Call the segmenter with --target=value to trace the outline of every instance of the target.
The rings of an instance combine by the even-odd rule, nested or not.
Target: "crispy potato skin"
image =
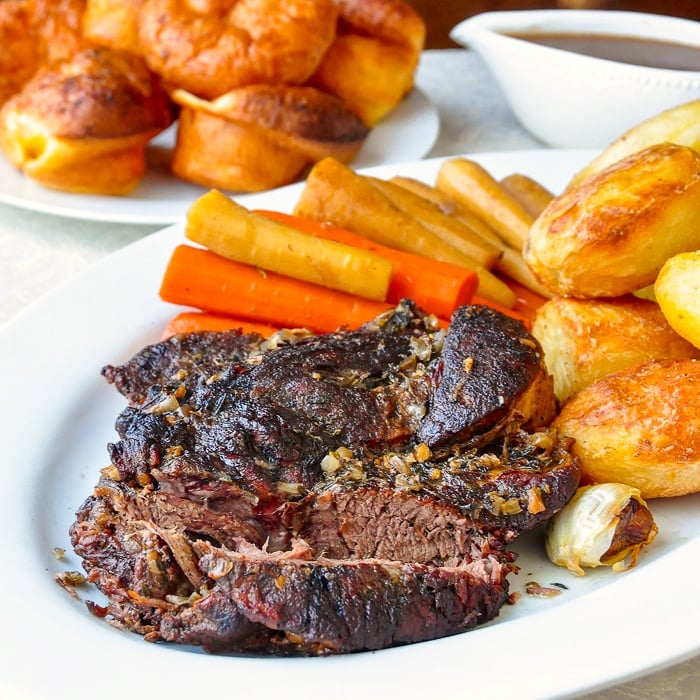
[[[639,489],[643,498],[672,497],[700,491],[700,359],[666,359],[652,361],[610,374],[588,385],[565,405],[553,424],[564,434],[576,440],[572,450],[581,462],[582,483],[620,482]]]
[[[670,324],[678,333],[700,349],[700,250],[674,255],[663,266],[654,284],[654,293],[662,311]]]
[[[694,100],[668,109],[634,126],[623,134],[600,153],[594,160],[579,171],[571,180],[569,188],[596,172],[632,154],[657,143],[668,142],[688,146],[700,152],[700,100]]]
[[[554,379],[554,389],[558,400],[563,404],[588,384],[612,372],[651,360],[667,358],[700,358],[700,351],[675,332],[656,303],[629,295],[614,299],[581,300],[566,298],[556,298],[548,301],[538,309],[533,320],[532,333],[540,341],[545,353],[545,362]]]
[[[655,145],[632,155],[589,177],[554,199],[532,225],[525,246],[524,255],[526,262],[543,285],[556,295],[583,298],[622,296],[653,283],[663,263],[672,255],[700,247],[700,227],[696,225],[697,212],[700,208],[700,154],[688,147],[665,143]]]

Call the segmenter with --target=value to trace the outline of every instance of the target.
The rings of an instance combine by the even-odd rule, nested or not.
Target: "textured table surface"
[[[0,203],[0,328],[27,307],[75,277],[78,273],[103,257],[161,228],[155,225],[113,224],[52,216]],[[501,94],[478,59],[465,50],[450,49],[425,52],[417,73],[417,85],[431,100],[439,112],[441,128],[436,142],[427,157],[447,156],[462,153],[542,148],[542,144],[525,132],[510,111]],[[667,669],[657,670],[652,674],[585,696],[592,700],[644,700],[673,698],[692,700],[700,697],[700,655]],[[649,634],[653,635],[656,611],[646,610],[650,623]],[[659,617],[665,603],[659,601]],[[11,340],[11,325],[5,337]],[[566,673],[566,669],[546,671]],[[687,622],[698,626],[698,620]],[[623,638],[625,630],[617,630]]]

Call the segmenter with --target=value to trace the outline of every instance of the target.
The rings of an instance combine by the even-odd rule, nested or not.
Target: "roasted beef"
[[[126,397],[127,405],[115,422],[119,440],[108,446],[111,462],[78,512],[70,537],[91,581],[105,594],[109,604],[102,610],[113,622],[153,640],[198,645],[209,651],[290,654],[323,654],[377,649],[459,633],[494,618],[508,598],[508,579],[515,557],[509,546],[519,535],[547,520],[568,501],[578,485],[578,469],[566,440],[547,428],[555,409],[551,380],[544,367],[541,348],[519,322],[481,305],[458,309],[446,332],[408,301],[360,329],[316,336],[301,332],[283,332],[270,339],[230,332],[183,335],[147,347],[123,365],[105,367],[102,375]]]

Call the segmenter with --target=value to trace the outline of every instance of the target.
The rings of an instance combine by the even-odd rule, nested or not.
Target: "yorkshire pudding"
[[[349,163],[367,139],[368,131],[360,119],[337,98],[310,87],[257,85],[233,90],[212,101],[206,101],[182,90],[173,91],[172,97],[181,107],[177,140],[172,163],[173,172],[179,177],[206,186],[236,191],[256,191],[288,184],[298,177],[304,167],[327,156]]]
[[[28,176],[48,187],[73,192],[109,194],[124,194],[137,185],[146,170],[145,147],[148,141],[173,121],[169,98],[140,58],[128,53],[106,48],[92,48],[76,54],[72,60],[42,68],[20,91],[7,101],[0,111],[0,148],[14,165]]]
[[[6,0],[0,3],[0,42],[3,48],[0,52],[0,105],[19,90],[32,76],[38,67],[38,57],[36,53],[36,40],[29,3],[19,0]]]
[[[83,0],[2,0],[0,4],[0,94],[0,105],[23,87],[42,65],[71,57],[76,51],[86,48],[90,42],[81,34],[81,19],[85,4]]]
[[[82,19],[82,30],[85,36],[96,44],[129,51],[136,53],[140,52],[139,31],[139,25],[140,9],[143,4],[141,0],[87,0],[85,9]]]
[[[413,87],[415,71],[425,42],[426,28],[424,20],[412,7],[402,0],[334,0],[339,13],[339,18],[337,35],[309,83],[339,97],[370,126],[374,125],[393,109]]]
[[[188,91],[202,98],[212,99],[238,87],[255,84],[301,84],[307,81],[316,68],[335,36],[337,13],[331,0],[292,0],[282,3],[275,0],[145,0],[140,13],[140,42],[146,62],[168,84]]]

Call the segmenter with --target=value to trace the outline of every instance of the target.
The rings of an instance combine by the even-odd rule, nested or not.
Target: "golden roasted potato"
[[[538,309],[533,320],[532,333],[543,347],[546,365],[554,380],[554,390],[558,400],[563,404],[585,386],[609,373],[654,359],[669,358],[700,358],[700,351],[675,332],[666,320],[658,305],[653,302],[628,295],[614,299],[581,300],[562,298],[551,299]]]
[[[642,498],[672,497],[700,491],[700,359],[663,359],[649,362],[609,374],[585,387],[565,405],[553,424],[565,435],[575,440],[572,450],[581,462],[582,483],[616,482],[639,488]]]
[[[594,160],[575,175],[569,185],[574,185],[598,171],[634,153],[659,143],[668,142],[688,146],[700,152],[700,100],[695,100],[666,110],[644,121],[628,130],[605,149]]]
[[[661,269],[654,285],[654,293],[661,310],[671,326],[675,329],[677,333],[698,348],[700,348],[700,249],[692,252],[680,253],[668,259]]]
[[[524,259],[541,283],[555,295],[585,298],[621,296],[653,283],[663,263],[674,254],[700,248],[700,229],[696,221],[700,203],[700,154],[688,147],[671,144],[658,144],[628,157],[591,176],[555,198],[535,221],[529,231],[524,250]]]

